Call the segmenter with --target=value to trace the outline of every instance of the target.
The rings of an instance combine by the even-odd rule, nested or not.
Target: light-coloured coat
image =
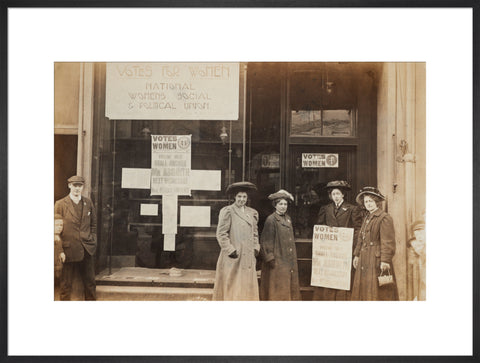
[[[248,300],[259,300],[259,293],[257,276],[255,268],[256,264],[255,251],[259,252],[260,247],[258,237],[258,215],[257,211],[246,206],[244,211],[233,204],[225,207],[220,211],[218,224],[216,233],[216,237],[221,249],[216,268],[216,275],[213,296],[213,300],[233,300],[237,301]],[[232,258],[228,256],[236,250],[239,258]]]

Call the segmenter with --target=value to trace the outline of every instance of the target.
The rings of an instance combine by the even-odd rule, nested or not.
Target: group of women
[[[249,182],[240,182],[229,185],[226,193],[234,197],[234,203],[220,210],[216,236],[221,249],[217,264],[213,300],[301,300],[294,232],[291,217],[286,213],[290,203],[295,200],[287,190],[281,190],[268,196],[274,208],[274,212],[267,217],[260,238],[258,231],[258,212],[247,206],[248,194],[256,189],[255,185]],[[332,181],[327,184],[326,189],[332,202],[320,209],[317,224],[327,225],[333,227],[348,227],[354,229],[352,285],[349,291],[324,288],[314,288],[313,300],[398,300],[398,296],[393,272],[392,259],[395,253],[395,238],[392,217],[381,209],[381,204],[385,197],[375,187],[364,187],[356,197],[358,207],[344,201],[345,192],[351,189],[346,181]],[[257,257],[262,260],[260,287],[257,278],[256,265]],[[378,276],[389,276],[390,282],[383,284],[379,282]]]

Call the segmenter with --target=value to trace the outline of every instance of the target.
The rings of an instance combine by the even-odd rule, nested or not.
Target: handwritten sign
[[[302,168],[338,168],[339,164],[338,163],[338,154],[313,153],[302,153]]]
[[[106,78],[106,116],[112,119],[125,119],[134,120],[143,119],[174,120],[178,119],[187,120],[238,120],[239,114],[239,63],[107,63]]]
[[[312,249],[312,266],[311,285],[344,290],[350,290],[350,284],[352,261],[353,228],[344,228],[330,227],[323,225],[315,225],[313,230]]]
[[[191,195],[190,179],[191,165],[191,135],[151,135],[152,144],[151,142],[152,150],[151,161],[152,165],[151,172],[151,195]]]

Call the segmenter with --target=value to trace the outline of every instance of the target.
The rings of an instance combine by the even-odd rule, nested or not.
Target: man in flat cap
[[[93,203],[90,199],[82,196],[85,181],[83,177],[79,176],[73,176],[68,179],[68,186],[70,190],[70,194],[62,199],[58,200],[55,204],[55,213],[63,216],[63,231],[61,235],[63,243],[63,248],[66,258],[63,268],[63,272],[60,285],[60,300],[70,300],[71,296],[74,271],[78,270],[82,278],[84,287],[85,300],[96,300],[95,272],[94,265],[94,255],[97,243],[96,234],[96,215]]]

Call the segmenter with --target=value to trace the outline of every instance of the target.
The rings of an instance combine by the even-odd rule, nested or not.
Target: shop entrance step
[[[125,268],[113,269],[111,274],[106,270],[97,275],[96,279],[97,289],[97,300],[136,301],[149,301],[153,300],[160,301],[184,300],[203,301],[212,299],[215,271],[208,270],[178,269],[156,269],[136,267],[123,267]]]
[[[96,291],[98,301],[208,301],[212,300],[213,289],[209,288],[182,288],[178,287],[128,286],[98,285]]]

